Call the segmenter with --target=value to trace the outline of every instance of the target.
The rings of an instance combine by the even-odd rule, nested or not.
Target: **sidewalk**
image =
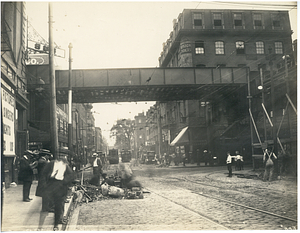
[[[3,194],[2,213],[2,224],[1,231],[37,231],[38,229],[44,231],[53,231],[54,221],[54,213],[49,213],[41,212],[42,198],[35,196],[36,189],[37,185],[37,181],[33,181],[30,192],[30,198],[32,198],[31,202],[23,202],[22,195],[23,185],[18,185],[15,187],[11,187],[5,190],[5,193]],[[69,209],[71,200],[70,202],[65,204],[65,215]],[[59,230],[62,230],[62,225],[59,225]]]

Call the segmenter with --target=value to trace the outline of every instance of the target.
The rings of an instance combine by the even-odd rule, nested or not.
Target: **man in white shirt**
[[[54,203],[54,211],[55,217],[53,230],[58,230],[58,224],[63,221],[62,217],[64,208],[64,200],[67,194],[68,188],[71,184],[73,179],[73,173],[67,162],[65,154],[59,154],[57,159],[46,164],[42,172],[41,179],[43,184],[45,184],[43,195],[44,198],[49,200]]]
[[[232,157],[229,151],[227,153],[227,159],[226,160],[227,166],[229,173],[228,177],[232,177],[232,161],[233,155]]]

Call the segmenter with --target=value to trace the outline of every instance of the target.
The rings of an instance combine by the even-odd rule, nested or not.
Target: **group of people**
[[[243,162],[244,164],[243,156],[238,152],[240,151],[235,151],[235,155],[231,155],[230,151],[227,152],[227,157],[226,161],[227,167],[229,172],[228,177],[232,177],[232,165],[235,164],[235,170],[243,170]]]
[[[275,163],[278,158],[274,152],[269,148],[263,150],[263,164],[265,169],[264,172],[263,177],[263,181],[272,181],[274,175]],[[228,173],[228,177],[232,177],[232,165],[234,161],[236,170],[242,170],[243,168],[243,156],[240,155],[238,151],[236,151],[236,155],[232,156],[228,150],[227,154],[227,158],[226,161],[229,174]],[[286,151],[281,151],[280,153],[282,158],[281,165],[279,172],[281,174],[285,171],[288,158],[288,152]]]
[[[58,230],[58,225],[64,221],[63,216],[65,199],[67,195],[68,189],[74,179],[73,172],[69,165],[65,154],[58,154],[55,160],[49,150],[42,149],[35,153],[29,150],[25,151],[23,156],[20,160],[20,169],[18,177],[19,181],[23,182],[23,202],[29,202],[33,199],[29,197],[30,190],[34,176],[35,170],[37,170],[38,184],[35,195],[41,197],[42,197],[42,207],[41,211],[46,213],[54,211],[55,218],[54,222],[54,226],[53,230]]]

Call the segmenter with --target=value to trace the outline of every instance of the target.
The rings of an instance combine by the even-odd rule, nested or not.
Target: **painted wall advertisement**
[[[3,88],[1,88],[2,95],[2,99],[3,127],[3,151],[4,155],[9,156],[14,156],[15,154],[15,134],[14,123],[15,101],[15,97]]]

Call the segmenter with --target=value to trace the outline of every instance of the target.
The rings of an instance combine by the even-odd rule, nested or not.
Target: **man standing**
[[[207,150],[204,150],[203,152],[203,156],[205,164],[205,166],[209,165],[210,160],[210,156]]]
[[[97,180],[97,185],[101,184],[100,183],[100,176],[102,173],[102,163],[100,159],[97,154],[98,153],[94,153],[93,156],[93,160],[92,164],[93,168],[93,174],[95,178],[96,176]]]
[[[232,157],[229,151],[227,153],[227,159],[226,160],[227,166],[229,173],[228,177],[232,177]]]
[[[54,215],[55,213],[54,222],[54,226],[53,230],[58,230],[58,224],[64,220],[60,218],[62,218],[64,209],[64,200],[67,194],[68,188],[70,186],[73,179],[73,173],[67,162],[65,155],[61,154],[60,153],[57,159],[46,164],[42,172],[41,179],[44,184],[45,182],[45,188],[43,194],[43,196],[54,204]]]
[[[265,151],[263,157],[263,162],[265,165],[265,170],[264,174],[263,181],[266,181],[268,178],[271,183],[272,179],[274,170],[274,160],[277,159],[277,155],[276,157],[275,153],[271,152],[270,149],[265,149]]]
[[[37,161],[32,161],[34,155],[31,151],[27,150],[28,151],[25,151],[23,156],[20,160],[20,171],[18,175],[18,179],[23,182],[23,201],[25,202],[29,202],[33,199],[29,198],[30,190],[32,184],[33,178],[33,169],[37,167],[38,163]]]
[[[42,197],[42,211],[50,211],[48,210],[52,207],[50,203],[49,205],[49,200],[48,200],[44,197],[43,196],[43,189],[45,189],[45,184],[41,182],[43,182],[42,178],[41,180],[42,172],[47,163],[50,163],[50,158],[53,158],[53,156],[50,152],[49,150],[41,149],[40,152],[40,157],[38,161],[38,168],[37,166],[38,172],[38,185],[36,191],[36,196]]]

